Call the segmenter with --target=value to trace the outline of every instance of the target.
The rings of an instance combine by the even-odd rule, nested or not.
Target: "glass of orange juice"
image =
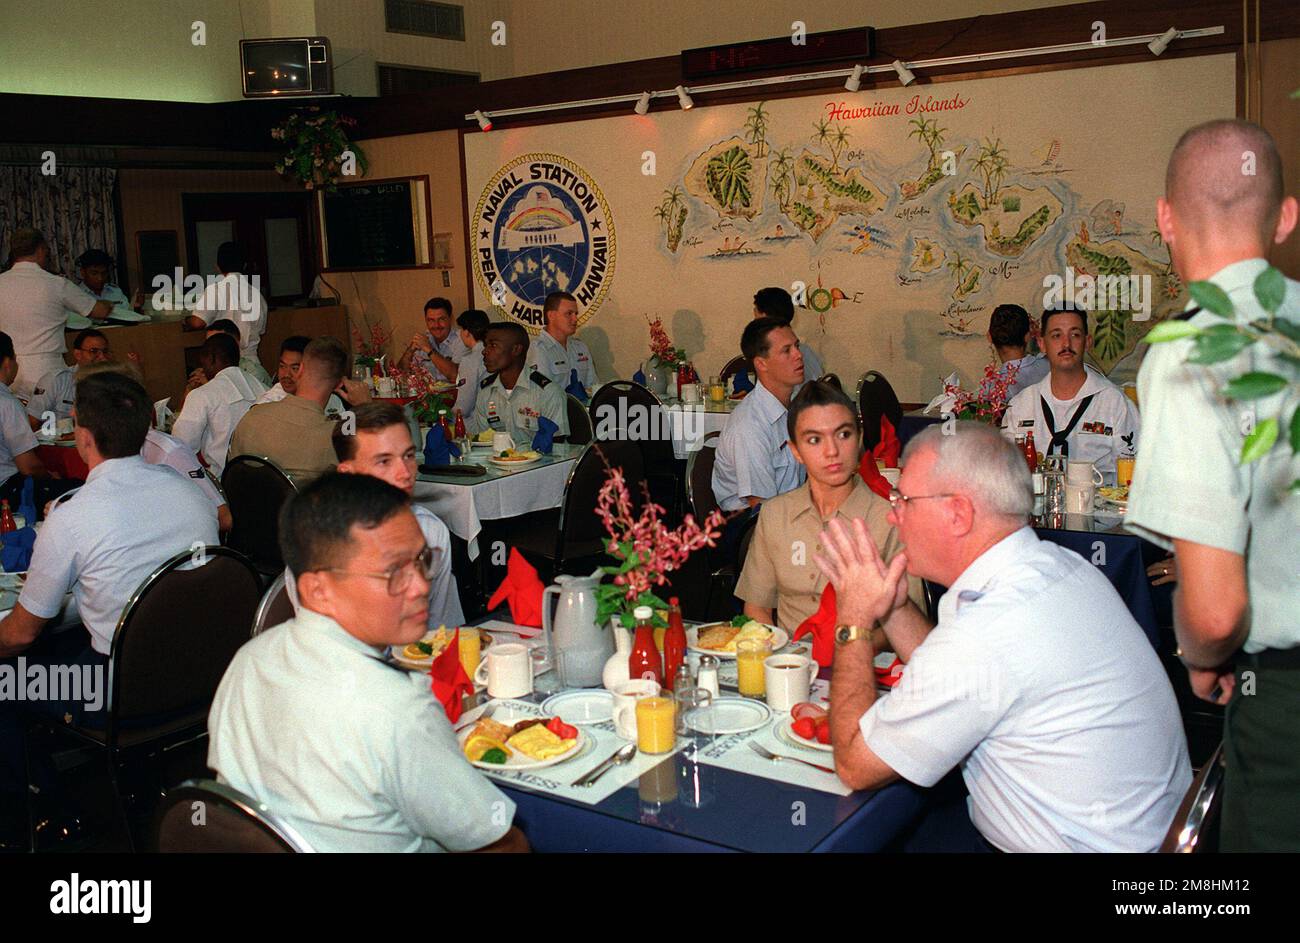
[[[675,747],[675,703],[671,698],[656,696],[639,699],[635,706],[638,750],[642,753],[654,755],[668,753]]]
[[[771,653],[771,642],[767,639],[743,639],[737,645],[738,692],[743,696],[764,697],[766,692],[764,661]]]
[[[1117,480],[1116,484],[1122,487],[1126,487],[1130,485],[1133,477],[1135,458],[1132,456],[1121,456],[1116,459]]]
[[[462,627],[459,631],[459,659],[464,670],[469,677],[473,678],[480,662],[481,654],[481,638],[478,628]]]

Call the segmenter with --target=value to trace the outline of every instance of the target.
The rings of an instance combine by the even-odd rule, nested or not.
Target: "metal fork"
[[[835,770],[797,757],[775,754],[755,742],[751,740],[748,744],[754,752],[764,758],[775,762],[784,761],[792,761],[835,775]]]

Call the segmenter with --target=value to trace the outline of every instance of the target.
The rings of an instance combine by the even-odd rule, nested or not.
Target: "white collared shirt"
[[[72,590],[81,619],[89,632],[94,650],[108,655],[117,624],[129,599],[151,573],[178,553],[191,551],[195,544],[216,545],[218,541],[216,511],[210,500],[172,468],[147,463],[140,455],[104,461],[91,470],[84,486],[56,500],[37,537],[27,577],[18,601],[32,614],[48,620],[59,614],[66,593]]]
[[[472,435],[490,429],[495,432],[507,432],[518,447],[528,448],[539,428],[538,420],[545,415],[559,427],[553,435],[566,437],[569,433],[566,403],[562,388],[548,378],[535,375],[525,366],[511,391],[505,389],[498,374],[490,374],[480,382],[474,412],[467,420],[467,431]]]
[[[1021,391],[1037,383],[1050,374],[1050,367],[1044,355],[1039,353],[1004,362],[998,370],[999,376],[1005,376],[1013,366],[1017,368],[1017,373],[1013,381],[1008,385],[1007,398],[1008,403]]]
[[[222,679],[209,716],[209,763],[224,781],[263,803],[293,826],[317,851],[386,852],[469,851],[492,844],[504,836],[514,818],[515,804],[466,760],[442,708],[431,693],[427,674],[410,674],[382,662],[380,652],[349,634],[335,620],[303,608],[293,619],[265,631],[240,648]]]
[[[1050,373],[1038,382],[1022,390],[1010,403],[1003,417],[1002,432],[1008,438],[1029,432],[1034,433],[1036,450],[1043,455],[1048,454],[1052,437],[1045,420],[1041,401],[1045,399],[1052,411],[1055,427],[1059,433],[1067,428],[1081,401],[1088,396],[1094,397],[1067,439],[1069,460],[1091,461],[1102,473],[1106,484],[1115,484],[1116,460],[1119,456],[1136,454],[1141,421],[1137,408],[1120,389],[1091,367],[1086,367],[1086,379],[1075,396],[1068,400],[1060,400],[1052,394]]]
[[[576,370],[578,380],[587,391],[592,391],[599,385],[590,351],[586,344],[575,336],[568,337],[567,345],[563,344],[546,330],[542,330],[531,343],[528,359],[530,366],[560,385],[561,389],[567,389],[571,381],[571,371]]]
[[[433,336],[428,331],[424,333],[425,338],[438,354],[457,363],[469,350],[460,338],[459,333],[454,326],[447,337],[440,342],[434,340]],[[434,366],[429,353],[420,348],[416,348],[412,360],[412,365],[420,367],[436,378],[446,379],[441,372]]]
[[[1176,698],[1154,649],[1106,577],[1079,554],[1038,538],[1028,525],[1007,536],[974,560],[940,599],[938,624],[915,650],[896,689],[875,702],[859,722],[866,746],[903,778],[928,788],[959,764],[968,789],[971,820],[986,839],[1004,851],[1153,851],[1159,846],[1192,777]]]
[[[66,278],[48,272],[34,262],[16,262],[9,271],[0,274],[0,330],[12,338],[19,365],[19,376],[13,385],[18,392],[26,395],[41,376],[64,365],[63,358],[66,348],[64,333],[68,314],[88,316],[97,300],[80,286]]]
[[[76,365],[71,365],[48,373],[38,380],[27,403],[27,414],[41,421],[46,411],[52,412],[58,420],[69,418],[75,401]]]
[[[215,507],[223,506],[227,503],[224,497],[203,469],[193,449],[175,437],[155,429],[149,429],[140,455],[150,464],[169,466],[192,482],[205,494]]]
[[[28,421],[26,411],[22,404],[7,386],[0,384],[0,485],[18,472],[14,459],[18,456],[37,447],[39,443]]]
[[[228,319],[238,325],[241,337],[240,342],[241,357],[258,361],[258,346],[266,327],[268,308],[266,300],[249,278],[241,273],[229,273],[209,284],[190,312],[209,326],[217,320]]]
[[[786,423],[787,409],[760,381],[733,411],[718,442],[712,480],[714,494],[722,510],[729,511],[747,508],[744,497],[751,496],[766,499],[794,490],[806,480],[805,470],[790,451]]]
[[[236,365],[225,368],[203,385],[188,394],[171,434],[202,455],[208,467],[219,477],[224,469],[231,438],[238,423],[266,390],[264,386]]]
[[[459,409],[467,422],[473,415],[481,383],[486,375],[486,370],[483,360],[481,343],[476,343],[474,347],[465,352],[458,361],[458,390],[454,408]]]
[[[427,625],[430,630],[445,626],[453,630],[464,623],[464,616],[452,567],[450,533],[447,527],[435,513],[422,505],[412,503],[412,509],[424,535],[426,545],[439,551],[439,564],[430,584]]]

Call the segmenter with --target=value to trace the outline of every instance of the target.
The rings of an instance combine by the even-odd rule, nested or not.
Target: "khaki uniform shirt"
[[[776,609],[776,625],[792,631],[817,611],[827,580],[815,562],[814,555],[822,551],[821,535],[829,521],[822,518],[811,499],[810,484],[806,483],[796,489],[764,502],[735,595],[751,605]],[[897,533],[888,522],[889,503],[873,492],[855,475],[853,491],[833,515],[847,526],[852,518],[864,518],[869,533],[887,562],[899,551]],[[921,580],[909,576],[909,596],[924,614],[925,606]]]
[[[299,488],[337,466],[337,458],[332,445],[332,434],[335,424],[318,404],[297,395],[291,395],[278,402],[260,404],[253,407],[239,424],[231,440],[229,457],[248,454],[269,458],[281,467]]]

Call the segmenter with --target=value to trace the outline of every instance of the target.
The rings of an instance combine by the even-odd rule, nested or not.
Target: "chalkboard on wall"
[[[341,185],[333,192],[318,192],[317,206],[321,225],[324,271],[430,267],[429,249],[430,239],[428,200],[428,177],[377,180]]]

